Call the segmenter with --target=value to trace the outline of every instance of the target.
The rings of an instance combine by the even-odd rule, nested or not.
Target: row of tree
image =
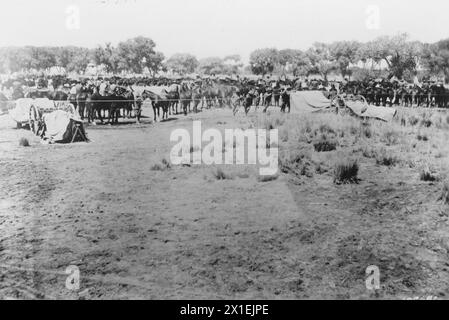
[[[84,72],[89,63],[93,63],[99,65],[104,65],[108,72],[112,72],[129,71],[137,73],[142,73],[145,69],[154,74],[164,69],[164,63],[165,57],[162,53],[155,50],[156,44],[152,39],[144,37],[138,37],[119,43],[116,48],[109,43],[103,46],[99,46],[94,49],[70,46],[62,47],[10,47],[0,48],[0,73],[34,69],[40,70],[46,69],[56,66],[62,67],[71,72]]]
[[[216,57],[211,57],[198,60],[196,57],[190,54],[176,54],[167,60],[166,65],[167,69],[179,74],[187,74],[197,72],[201,74],[211,75],[214,74],[225,74],[227,75],[238,74],[243,65],[240,55],[229,55],[224,58]]]
[[[409,41],[406,33],[395,36],[384,36],[363,44],[355,41],[340,41],[328,44],[322,43],[316,43],[306,51],[291,49],[277,50],[272,48],[260,49],[253,52],[250,57],[250,66],[253,73],[263,75],[271,73],[280,73],[292,74],[296,76],[318,74],[325,78],[331,73],[336,73],[346,77],[353,75],[359,78],[386,71],[388,75],[400,78],[411,79],[420,72],[427,73],[427,75],[444,76],[449,80],[449,39],[443,40],[433,44],[427,44],[415,41]]]
[[[170,70],[181,75],[196,72],[204,74],[237,74],[243,65],[239,55],[231,55],[224,58],[212,57],[199,60],[191,54],[175,54],[166,61],[163,53],[156,51],[156,44],[151,38],[137,37],[120,43],[115,48],[110,42],[92,49],[71,46],[61,47],[12,47],[0,48],[0,73],[13,72],[34,69],[38,70],[47,69],[57,66],[65,68],[68,72],[84,72],[89,63],[104,66],[107,72],[118,73],[124,71],[139,73],[146,71],[156,75],[159,71]]]
[[[406,33],[395,36],[385,36],[366,43],[354,41],[340,41],[328,44],[316,42],[309,50],[287,49],[279,50],[272,48],[258,49],[251,53],[248,70],[257,75],[275,74],[291,74],[295,76],[318,74],[325,78],[333,72],[346,77],[364,78],[382,70],[390,76],[409,79],[413,78],[418,72],[423,71],[431,75],[444,76],[449,80],[449,38],[433,44],[427,44],[415,41],[409,41]],[[232,55],[224,58],[212,57],[199,60],[191,54],[176,54],[166,60],[161,52],[156,51],[156,44],[151,38],[137,37],[120,43],[116,47],[109,43],[94,49],[69,46],[65,47],[14,47],[0,48],[0,73],[20,71],[26,69],[46,69],[55,66],[63,67],[70,72],[83,72],[89,63],[104,66],[108,72],[118,73],[124,71],[139,73],[146,71],[152,74],[169,70],[180,75],[196,72],[203,74],[236,74],[242,71],[243,64],[239,55]]]

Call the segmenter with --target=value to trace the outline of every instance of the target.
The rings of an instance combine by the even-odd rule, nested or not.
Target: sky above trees
[[[448,37],[449,23],[447,16],[449,3],[445,0],[283,0],[129,0],[3,0],[0,12],[0,46],[54,46],[71,45],[93,48],[100,43],[110,42],[114,45],[139,35],[151,38],[157,43],[158,49],[168,57],[179,52],[187,52],[201,58],[239,54],[245,63],[249,61],[249,55],[256,48],[292,48],[305,50],[317,42],[331,43],[337,40],[353,40],[366,42],[386,34],[391,35],[407,32],[412,40],[434,42]]]

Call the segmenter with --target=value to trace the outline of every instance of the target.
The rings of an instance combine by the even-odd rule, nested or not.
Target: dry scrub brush
[[[357,183],[358,179],[359,165],[356,159],[345,158],[341,158],[335,161],[334,168],[334,183]]]
[[[170,163],[164,158],[165,159],[162,159],[161,163],[156,164],[151,167],[151,170],[154,171],[164,171],[170,169],[171,167]]]
[[[382,148],[375,153],[376,164],[386,166],[392,166],[396,165],[399,161],[397,157],[395,155],[389,154],[385,148]]]
[[[315,151],[320,152],[328,152],[333,151],[337,149],[337,143],[334,139],[330,140],[329,140],[325,134],[321,134],[323,135],[313,143],[313,144]]]
[[[221,167],[216,167],[212,169],[212,174],[216,180],[232,180],[235,178],[230,174],[226,173]]]
[[[434,173],[434,171],[430,169],[431,168],[427,165],[426,165],[421,169],[420,176],[420,180],[423,181],[429,182],[433,182],[438,180],[438,175]]]
[[[310,150],[305,147],[298,147],[291,150],[281,150],[279,157],[279,165],[281,172],[286,173],[291,173],[297,176],[302,176],[313,177],[313,163],[311,159],[311,154]]]
[[[259,175],[258,177],[258,181],[261,182],[268,182],[273,181],[278,179],[279,175],[277,174],[273,175]]]
[[[449,204],[449,178],[447,178],[442,184],[442,189],[441,194],[439,198],[445,205]]]
[[[25,147],[29,147],[30,145],[29,140],[25,138],[21,137],[23,138],[20,138],[19,142],[19,146]]]

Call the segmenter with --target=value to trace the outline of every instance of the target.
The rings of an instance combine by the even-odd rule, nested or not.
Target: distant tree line
[[[381,74],[402,79],[411,80],[419,73],[429,76],[429,75],[444,77],[449,81],[449,39],[442,40],[436,43],[428,44],[415,41],[409,41],[406,33],[395,36],[384,36],[363,44],[355,41],[338,41],[330,44],[322,43],[315,43],[312,47],[305,51],[294,49],[286,49],[280,50],[269,48],[255,50],[250,57],[250,68],[253,73],[261,75],[276,73],[292,74],[296,76],[306,76],[312,74],[318,74],[325,78],[332,73],[338,74],[344,77],[354,77],[360,79],[371,77]]]
[[[384,36],[365,43],[354,41],[339,41],[332,43],[316,43],[308,50],[288,49],[279,50],[272,48],[258,49],[251,53],[249,64],[246,69],[255,75],[278,74],[301,76],[319,74],[325,79],[332,73],[361,80],[381,74],[409,80],[413,79],[418,73],[444,77],[449,81],[449,39],[430,44],[408,40],[406,33],[394,36]],[[166,59],[163,53],[156,51],[156,44],[151,38],[137,37],[120,43],[116,47],[109,43],[90,49],[72,46],[58,47],[10,47],[0,48],[0,73],[34,69],[40,70],[58,66],[63,67],[69,72],[83,72],[89,63],[103,65],[108,72],[117,73],[124,71],[138,73],[147,71],[154,75],[161,71],[169,71],[182,75],[196,72],[202,74],[238,74],[243,70],[243,64],[239,55],[231,55],[223,58],[213,57],[198,60],[193,54],[178,53]]]
[[[108,43],[103,46],[99,46],[93,49],[72,46],[58,47],[10,47],[0,48],[0,73],[17,72],[23,70],[37,69],[38,70],[47,69],[56,66],[63,67],[69,72],[84,72],[90,62],[100,65],[103,64],[108,72],[117,73],[123,71],[129,71],[137,73],[141,73],[147,68],[149,72],[155,74],[164,68],[163,62],[165,58],[163,54],[155,50],[156,45],[154,41],[145,37],[137,37],[120,43],[115,47]]]

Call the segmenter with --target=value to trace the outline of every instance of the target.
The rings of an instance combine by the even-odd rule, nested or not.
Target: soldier
[[[282,102],[281,107],[281,112],[284,112],[284,114],[286,109],[288,106],[288,112],[289,114],[291,110],[290,101],[290,92],[289,94],[290,87],[286,87],[282,90],[281,95]]]

